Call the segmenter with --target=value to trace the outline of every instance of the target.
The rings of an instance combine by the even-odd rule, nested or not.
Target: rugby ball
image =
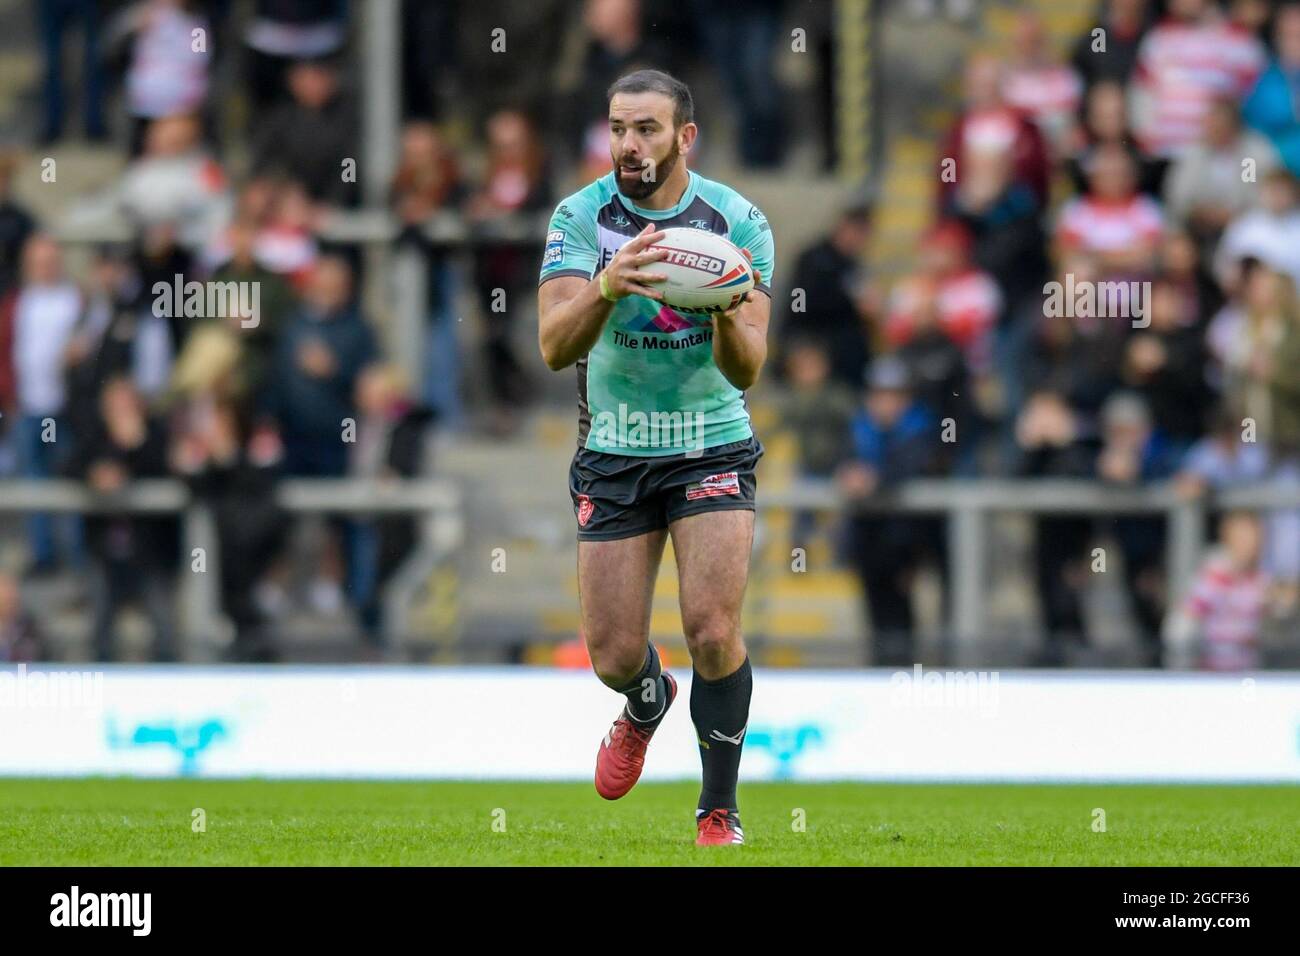
[[[722,236],[697,228],[675,227],[663,230],[664,236],[649,249],[668,251],[667,258],[643,266],[644,270],[663,273],[668,278],[654,286],[662,291],[665,302],[677,312],[703,314],[733,309],[755,285],[754,267],[741,250]]]

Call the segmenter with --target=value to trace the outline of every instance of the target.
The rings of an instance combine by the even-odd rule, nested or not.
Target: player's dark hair
[[[674,127],[678,128],[694,120],[694,108],[693,97],[687,84],[664,72],[650,69],[643,69],[623,76],[614,82],[607,91],[607,105],[617,93],[631,94],[651,92],[667,96],[674,101]]]

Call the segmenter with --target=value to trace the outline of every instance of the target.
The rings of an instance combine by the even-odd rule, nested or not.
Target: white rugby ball
[[[664,236],[649,249],[669,251],[668,257],[641,267],[647,271],[658,272],[667,276],[665,281],[653,284],[664,294],[664,301],[678,312],[703,314],[728,310],[739,304],[744,295],[755,287],[754,267],[741,250],[722,236],[696,228],[674,227],[663,230]]]

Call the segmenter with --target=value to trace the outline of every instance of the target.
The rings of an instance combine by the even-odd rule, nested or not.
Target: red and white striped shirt
[[[1204,118],[1215,97],[1243,98],[1267,63],[1264,47],[1249,31],[1222,20],[1196,21],[1167,20],[1152,28],[1139,47],[1135,79],[1137,91],[1149,95],[1148,109],[1137,132],[1145,151],[1159,156],[1174,156],[1201,138]]]
[[[978,269],[973,268],[940,279],[936,299],[939,325],[942,331],[963,350],[968,366],[977,374],[989,371],[992,359],[992,333],[1003,307],[1001,292],[992,277]],[[927,296],[923,280],[905,280],[896,287],[892,295],[884,327],[885,338],[894,347],[904,344],[915,334],[916,314]]]
[[[1083,91],[1083,82],[1076,70],[1064,65],[1049,65],[1044,67],[1016,69],[1009,72],[1003,84],[1003,94],[1006,101],[1033,119],[1047,138],[1060,150],[1064,147],[1066,136],[1074,124]]]
[[[1090,196],[1079,197],[1067,203],[1061,211],[1057,226],[1057,238],[1070,247],[1093,253],[1120,252],[1140,244],[1152,243],[1159,239],[1164,227],[1163,215],[1158,204],[1149,197],[1142,194],[1135,194],[1124,200],[1108,200]]]
[[[1259,570],[1243,571],[1233,566],[1224,554],[1217,554],[1208,558],[1202,567],[1187,599],[1186,608],[1189,615],[1201,623],[1202,643],[1200,665],[1202,669],[1221,671],[1253,670],[1260,667],[1259,634],[1267,603],[1268,578]]]

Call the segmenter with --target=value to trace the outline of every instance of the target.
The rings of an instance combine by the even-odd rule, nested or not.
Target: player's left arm
[[[742,391],[752,387],[757,380],[767,356],[767,336],[771,311],[771,283],[774,261],[774,246],[769,225],[757,207],[750,206],[746,217],[731,230],[730,239],[750,257],[756,273],[756,284],[735,309],[714,314],[713,354],[716,365],[731,384]]]

